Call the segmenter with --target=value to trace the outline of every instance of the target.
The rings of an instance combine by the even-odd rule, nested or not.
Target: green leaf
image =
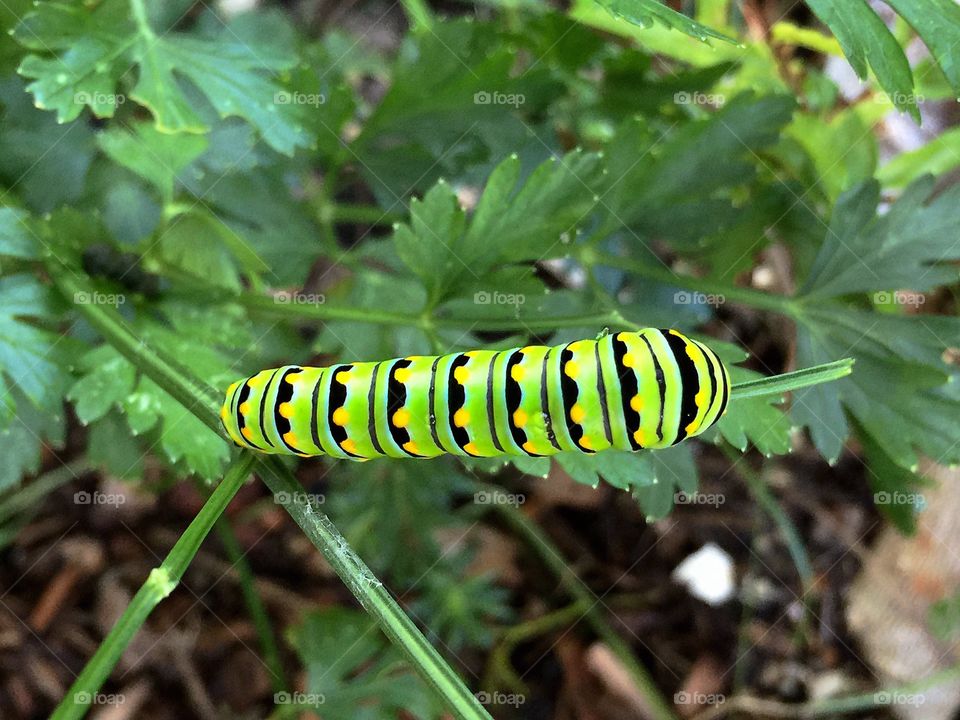
[[[718,39],[735,44],[739,44],[736,40],[721,33],[667,7],[657,0],[597,0],[598,4],[602,5],[613,15],[641,27],[648,27],[655,22],[659,22],[666,27],[674,29],[705,42],[710,38]]]
[[[732,396],[727,411],[717,424],[717,432],[732,445],[744,452],[750,442],[761,452],[768,456],[775,454],[782,454],[790,451],[790,440],[791,422],[789,416],[778,407],[783,401],[782,396],[773,395],[736,398]],[[762,378],[760,374],[732,365],[729,369],[733,383],[741,383]]]
[[[163,134],[151,124],[141,122],[134,125],[132,133],[115,127],[97,135],[98,146],[115,162],[129,169],[158,188],[165,202],[172,201],[176,176],[207,148],[207,139],[201,136]]]
[[[901,153],[895,156],[876,173],[877,180],[885,187],[902,188],[927,174],[938,175],[945,174],[960,165],[960,128],[951,128],[915,150]]]
[[[372,113],[351,148],[361,163],[360,169],[383,207],[393,209],[412,192],[430,187],[441,177],[479,180],[507,155],[527,146],[538,161],[551,152],[532,132],[533,117],[564,91],[550,72],[546,62],[538,62],[517,73],[518,51],[505,42],[500,24],[461,20],[435,24],[430,33],[410,33],[402,45],[387,94]]]
[[[649,452],[633,452],[609,450],[596,455],[589,455],[577,452],[568,452],[556,454],[555,459],[560,465],[575,481],[594,487],[598,486],[601,478],[614,487],[624,490],[632,490],[638,487],[651,484],[655,481],[655,470]]]
[[[0,491],[18,485],[24,477],[39,472],[42,455],[45,448],[64,446],[66,425],[64,412],[61,403],[49,408],[36,408],[14,389],[12,397],[6,397],[4,401],[17,406],[17,413],[10,421],[0,424],[0,442],[4,448],[4,462],[0,464]],[[0,382],[0,391],[6,395],[6,391]]]
[[[307,613],[302,622],[288,630],[288,638],[303,662],[306,672],[306,694],[279,693],[275,700],[281,704],[295,703],[301,694],[305,709],[312,709],[330,720],[377,720],[406,712],[417,718],[439,718],[444,710],[436,704],[432,694],[425,692],[422,683],[409,669],[395,650],[386,646],[385,639],[372,620],[359,611],[338,607]]]
[[[666,136],[639,118],[626,121],[604,152],[607,175],[601,195],[601,207],[610,211],[599,234],[606,234],[622,226],[628,226],[642,236],[691,241],[719,232],[735,215],[731,193],[732,188],[752,181],[755,177],[758,153],[778,140],[784,126],[790,121],[796,104],[791,97],[780,95],[758,97],[746,92],[732,99],[720,110],[703,119],[685,124]]]
[[[262,24],[259,37],[255,33],[255,20],[245,17],[223,26],[215,36],[200,38],[180,33],[159,34],[144,23],[135,23],[124,0],[107,0],[92,7],[51,2],[41,4],[14,28],[15,38],[34,53],[27,55],[19,67],[20,74],[33,80],[28,86],[38,107],[56,111],[58,122],[74,120],[87,105],[97,117],[111,117],[129,99],[117,90],[118,79],[135,63],[140,74],[129,98],[151,109],[157,129],[165,133],[205,133],[211,128],[206,109],[186,92],[181,78],[189,80],[221,117],[238,116],[251,123],[271,147],[287,155],[310,141],[301,119],[308,110],[300,104],[286,101],[284,88],[273,80],[273,75],[296,65],[290,28],[277,13],[257,16]]]
[[[889,0],[888,4],[908,22],[922,39],[937,61],[941,69],[956,92],[960,92],[960,61],[957,50],[960,45],[960,6],[951,0]]]
[[[160,237],[161,254],[165,261],[212,285],[232,289],[240,289],[240,283],[237,269],[232,255],[206,220],[191,212],[173,218]]]
[[[574,152],[559,160],[548,160],[535,169],[524,182],[520,183],[520,163],[515,155],[505,160],[492,173],[471,219],[468,223],[452,189],[441,180],[419,201],[411,201],[411,223],[395,227],[394,240],[398,255],[411,270],[424,281],[432,305],[448,297],[458,288],[480,286],[486,294],[500,285],[500,280],[490,276],[498,265],[509,262],[534,261],[566,253],[566,247],[576,234],[577,226],[586,222],[596,202],[589,185],[599,176],[599,155]],[[506,309],[501,302],[493,309]]]
[[[933,178],[925,178],[913,184],[884,216],[876,215],[880,199],[879,183],[865,183],[845,194],[838,201],[827,237],[801,290],[801,296],[817,299],[856,292],[896,290],[902,288],[925,290],[957,279],[958,271],[948,263],[960,258],[960,247],[952,237],[958,220],[957,208],[960,197],[960,188],[953,188],[930,200],[934,185]],[[883,293],[878,293],[877,303],[890,304]]]
[[[37,212],[49,212],[64,204],[76,201],[82,194],[89,169],[96,152],[92,131],[86,123],[78,121],[65,125],[58,124],[54,116],[35,108],[21,78],[13,76],[0,80],[0,102],[4,106],[0,118],[0,155],[4,159],[0,166],[0,177],[10,188],[14,188],[27,207]]]
[[[89,351],[81,360],[78,367],[79,378],[68,392],[80,419],[84,424],[97,421],[106,416],[112,408],[120,407],[134,436],[155,432],[164,455],[171,464],[182,463],[186,468],[206,479],[217,479],[230,453],[225,439],[207,427],[192,413],[146,377],[137,378],[136,369],[112,347],[104,346]],[[164,346],[170,355],[190,358],[191,367],[214,386],[224,385],[237,374],[214,349],[199,344],[198,338],[145,324],[137,326],[144,343]]]
[[[0,279],[0,425],[8,424],[17,406],[10,392],[10,387],[15,385],[36,408],[52,411],[60,405],[66,380],[66,376],[57,360],[60,351],[57,346],[61,343],[61,337],[26,322],[24,318],[42,318],[51,316],[48,291],[29,275],[15,275]],[[66,352],[72,345],[66,341],[61,349]]]
[[[9,207],[1,207],[0,212],[0,256],[16,257],[35,260],[38,256],[36,240],[27,224],[28,214],[21,210]]]
[[[690,446],[687,444],[650,452],[650,460],[652,467],[652,482],[635,487],[632,493],[648,520],[656,520],[667,516],[673,508],[679,493],[690,494],[695,492],[698,486],[698,474]]]
[[[898,42],[882,20],[865,0],[807,0],[809,6],[817,15],[835,34],[853,68],[861,78],[866,78],[868,64],[873,70],[880,84],[891,98],[898,109],[909,112],[919,122],[920,117],[913,91],[914,79],[909,63]]]
[[[918,450],[945,464],[960,462],[960,447],[956,442],[956,419],[960,406],[960,372],[944,360],[945,348],[960,346],[960,320],[953,317],[901,316],[826,305],[818,308],[804,307],[798,318],[797,364],[812,365],[847,354],[856,360],[856,372],[834,383],[800,390],[795,393],[792,414],[796,423],[809,425],[815,444],[828,459],[836,460],[849,431],[844,414],[845,408],[899,466],[909,468],[916,466]]]
[[[104,417],[112,408],[119,408],[121,404],[133,391],[136,381],[136,369],[109,346],[103,346],[87,352],[80,360],[77,368],[84,376],[75,383],[67,393],[67,398],[73,402],[78,419],[85,425]]]

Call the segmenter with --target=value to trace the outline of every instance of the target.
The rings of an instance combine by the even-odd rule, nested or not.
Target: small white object
[[[720,605],[731,599],[735,592],[735,581],[733,560],[727,553],[714,543],[708,543],[686,558],[676,567],[672,574],[673,579],[686,587],[693,596],[711,605]]]

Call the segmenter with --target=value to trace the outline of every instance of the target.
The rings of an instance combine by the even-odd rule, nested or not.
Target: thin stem
[[[175,589],[214,524],[250,473],[254,463],[253,455],[244,452],[229,467],[225,476],[159,567],[153,570],[71,687],[52,715],[52,720],[70,720],[83,717],[90,708],[90,698],[98,692],[125,650],[155,607]]]
[[[406,217],[406,213],[391,210],[385,211],[376,206],[356,204],[338,203],[330,206],[330,212],[334,221],[338,222],[377,225],[389,225],[402,220]]]
[[[131,12],[134,18],[139,33],[146,38],[151,40],[156,37],[155,33],[149,23],[147,12],[144,0],[130,0],[130,4]]]
[[[403,6],[412,28],[429,30],[433,27],[434,21],[432,12],[424,0],[400,0]]]
[[[216,524],[215,528],[218,538],[223,546],[232,567],[236,569],[243,597],[258,636],[262,653],[269,672],[275,693],[287,691],[289,687],[285,676],[273,627],[259,594],[254,586],[254,576],[231,525],[226,518],[221,518]],[[288,705],[277,708],[281,717],[291,717],[293,713]]]
[[[541,560],[558,578],[562,586],[573,599],[585,606],[584,617],[596,633],[620,660],[649,704],[651,717],[655,720],[677,720],[674,712],[661,695],[654,681],[645,668],[638,663],[626,642],[620,637],[606,621],[601,611],[604,606],[602,602],[565,562],[559,551],[541,529],[517,508],[511,505],[498,503],[487,507],[497,511],[501,516],[529,545],[537,554]],[[490,491],[497,490],[491,486]]]
[[[744,479],[750,493],[761,507],[774,522],[786,545],[801,582],[803,591],[804,625],[808,624],[810,611],[806,602],[807,595],[812,594],[815,583],[815,576],[811,562],[798,530],[762,478],[747,465],[743,456],[728,444],[723,443],[722,450],[738,474]]]
[[[767,395],[778,395],[806,387],[836,380],[851,374],[853,369],[854,360],[849,358],[839,360],[799,370],[784,374],[757,379],[733,385],[731,392],[731,399],[735,400]]]
[[[259,459],[258,467],[260,476],[294,520],[324,556],[367,612],[376,619],[387,636],[406,657],[413,667],[459,719],[491,718],[478,700],[401,609],[391,594],[353,550],[331,521],[308,496],[286,468],[277,458],[264,457]]]
[[[89,463],[84,459],[79,459],[52,469],[36,478],[31,482],[10,492],[0,503],[0,523],[17,514],[24,511],[29,511],[38,506],[45,496],[59,487],[70,482],[89,469]]]

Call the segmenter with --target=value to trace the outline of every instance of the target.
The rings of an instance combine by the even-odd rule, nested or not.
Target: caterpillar
[[[670,446],[705,431],[724,414],[730,394],[729,374],[714,351],[676,331],[649,328],[636,332],[621,332],[553,347],[531,346],[502,351],[478,350],[438,356],[416,356],[376,362],[353,362],[322,368],[290,365],[263,371],[229,386],[220,415],[225,431],[235,444],[261,452],[364,460],[378,457],[431,458],[446,453],[475,457],[507,455],[546,456],[571,449],[590,454],[610,448],[633,451]]]

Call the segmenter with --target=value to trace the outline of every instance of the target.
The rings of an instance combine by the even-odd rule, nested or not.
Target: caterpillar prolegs
[[[638,332],[620,332],[558,346],[530,346],[504,351],[478,350],[439,356],[417,356],[380,361],[339,364],[324,368],[288,366],[263,371],[228,387],[221,417],[226,432],[237,445],[262,452],[309,456],[324,455],[359,460],[378,457],[429,458],[446,453],[477,457],[508,455],[544,456],[571,450],[592,453],[610,448],[633,450],[667,447],[706,430],[724,413],[730,394],[729,375],[714,351],[674,330],[645,329]]]

